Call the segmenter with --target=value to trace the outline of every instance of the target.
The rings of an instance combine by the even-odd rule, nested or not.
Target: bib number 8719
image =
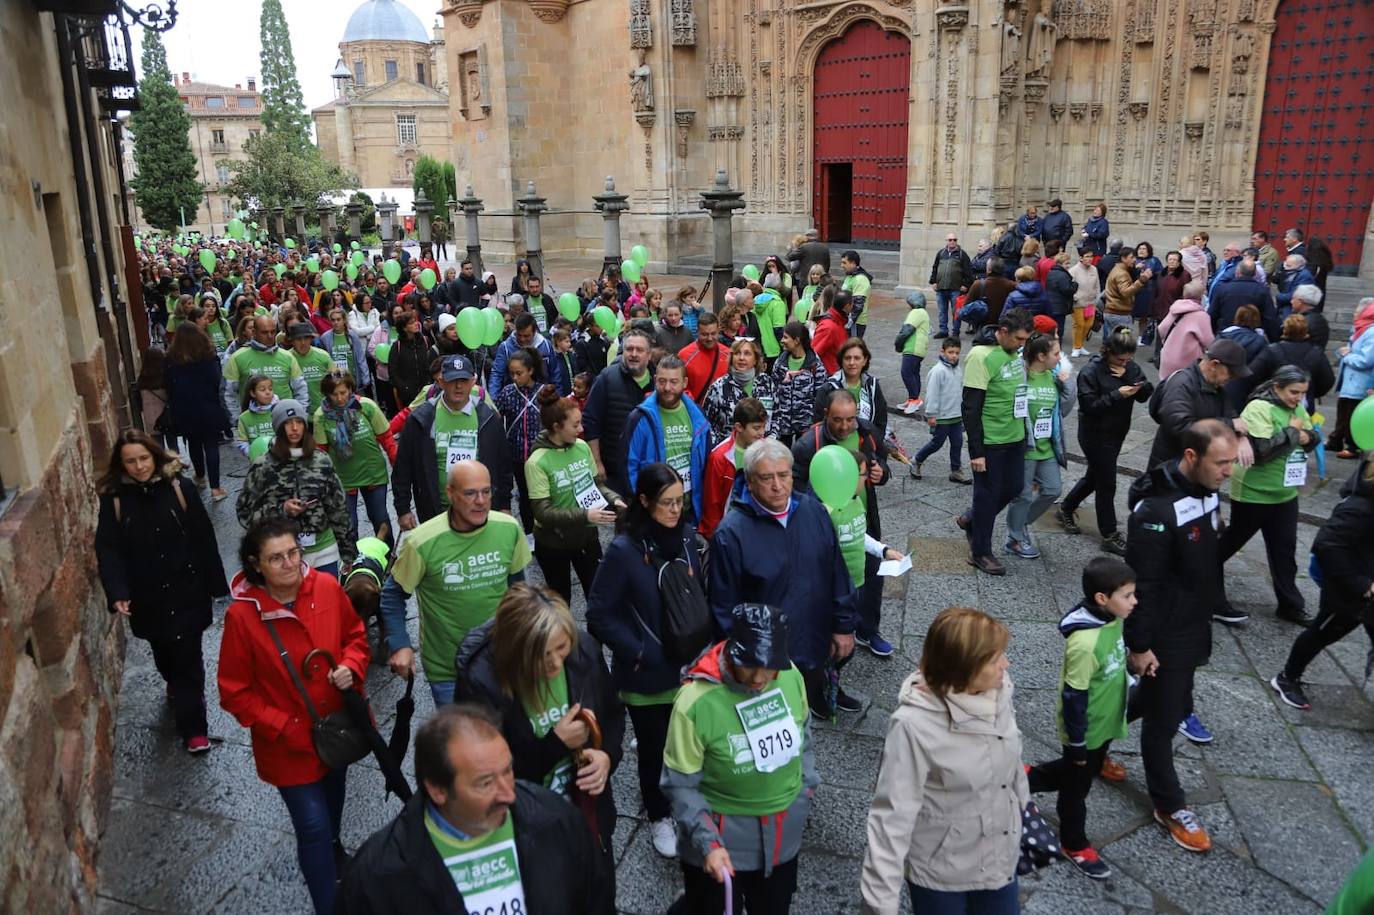
[[[776,753],[791,749],[794,742],[793,734],[788,728],[761,736],[757,741],[759,759],[765,759]]]

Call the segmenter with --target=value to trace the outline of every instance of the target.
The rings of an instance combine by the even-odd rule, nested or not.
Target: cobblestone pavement
[[[1088,831],[1116,874],[1109,882],[1089,881],[1062,863],[1022,882],[1025,913],[1114,915],[1167,912],[1297,915],[1320,912],[1374,836],[1374,788],[1365,775],[1374,747],[1374,690],[1362,682],[1367,640],[1358,632],[1321,655],[1308,672],[1313,710],[1304,714],[1278,703],[1266,681],[1278,669],[1298,628],[1276,620],[1259,538],[1227,566],[1232,601],[1253,614],[1250,624],[1233,630],[1217,625],[1212,660],[1197,676],[1197,711],[1218,737],[1207,749],[1176,742],[1181,778],[1216,847],[1206,856],[1184,853],[1150,822],[1135,728],[1114,750],[1131,775],[1121,786],[1098,782],[1089,798]],[[907,577],[888,582],[882,630],[899,650],[885,661],[863,653],[845,670],[845,688],[867,699],[865,711],[815,731],[823,784],[806,833],[794,912],[821,915],[858,912],[857,878],[864,845],[864,823],[888,718],[901,680],[917,665],[923,634],[936,612],[948,605],[981,606],[1009,624],[1018,717],[1029,763],[1058,753],[1053,711],[1063,643],[1053,624],[1077,598],[1079,569],[1097,545],[1091,531],[1071,538],[1042,521],[1036,528],[1044,558],[1029,563],[1009,556],[1006,578],[978,577],[964,561],[964,544],[951,516],[967,505],[970,491],[933,472],[916,482],[899,467],[879,499],[888,541],[909,544],[916,564]],[[101,854],[101,912],[306,912],[309,902],[296,866],[290,821],[276,793],[255,775],[246,732],[219,708],[213,684],[221,628],[217,624],[206,636],[211,734],[221,741],[209,755],[192,759],[181,751],[146,644],[131,639],[118,719],[114,800]],[[640,805],[631,749],[612,782],[622,816],[615,834],[619,909],[637,915],[663,913],[681,890],[677,864],[656,857]],[[369,760],[351,769],[342,839],[351,850],[396,813],[398,801],[384,801],[381,775]],[[869,336],[888,401],[904,400],[890,341],[905,308],[879,296]],[[375,667],[367,684],[384,733],[388,732],[400,685],[384,667]],[[240,533],[229,501],[210,506],[228,569]],[[897,415],[891,423],[907,446],[920,446],[925,426]],[[231,493],[242,483],[243,462],[225,451]],[[1147,442],[1152,425],[1139,409],[1132,443]],[[430,713],[428,690],[416,690],[417,722]],[[1320,493],[1307,507],[1324,515],[1335,498]],[[1304,556],[1316,528],[1303,524],[1298,535]],[[1317,589],[1303,577],[1299,584],[1314,609]],[[1343,477],[1353,464],[1332,463]],[[573,611],[584,614],[579,592]]]

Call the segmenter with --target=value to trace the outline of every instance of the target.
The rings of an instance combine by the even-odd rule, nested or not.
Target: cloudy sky
[[[177,25],[163,36],[171,71],[179,76],[189,71],[195,80],[229,86],[246,85],[248,76],[258,77],[261,69],[259,33],[261,0],[179,0]],[[335,96],[330,75],[338,59],[338,45],[348,19],[361,0],[335,3],[330,0],[281,0],[290,30],[293,52],[307,110],[330,101]],[[439,0],[399,0],[418,16],[428,32],[438,18]],[[131,30],[136,70],[141,59],[141,29]]]

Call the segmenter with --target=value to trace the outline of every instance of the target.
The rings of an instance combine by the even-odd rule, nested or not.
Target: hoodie
[[[1065,638],[1065,654],[1060,676],[1058,723],[1061,741],[1067,749],[1065,755],[1072,759],[1085,759],[1087,751],[1097,749],[1110,741],[1126,737],[1127,668],[1122,620],[1085,601],[1070,610],[1058,624],[1060,634]]]
[[[1180,299],[1171,306],[1168,314],[1160,324],[1158,330],[1164,340],[1160,356],[1160,378],[1164,378],[1196,362],[1214,338],[1211,321],[1201,303],[1191,299]]]

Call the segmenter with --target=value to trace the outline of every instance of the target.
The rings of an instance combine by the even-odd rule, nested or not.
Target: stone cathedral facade
[[[451,87],[450,120],[460,186],[470,182],[485,204],[484,244],[520,249],[518,204],[531,179],[555,214],[545,217],[544,249],[600,252],[600,219],[590,206],[608,174],[630,199],[625,236],[647,244],[660,265],[709,251],[707,220],[698,198],[722,168],[747,202],[735,220],[737,252],[781,251],[793,235],[815,224],[826,240],[900,249],[902,284],[923,284],[934,251],[953,228],[969,248],[994,225],[1059,196],[1079,228],[1097,202],[1106,201],[1114,233],[1172,248],[1185,230],[1208,229],[1218,240],[1264,228],[1277,237],[1291,225],[1325,238],[1336,253],[1337,272],[1374,276],[1370,205],[1374,197],[1374,1],[1362,0],[445,0],[443,14]]]

